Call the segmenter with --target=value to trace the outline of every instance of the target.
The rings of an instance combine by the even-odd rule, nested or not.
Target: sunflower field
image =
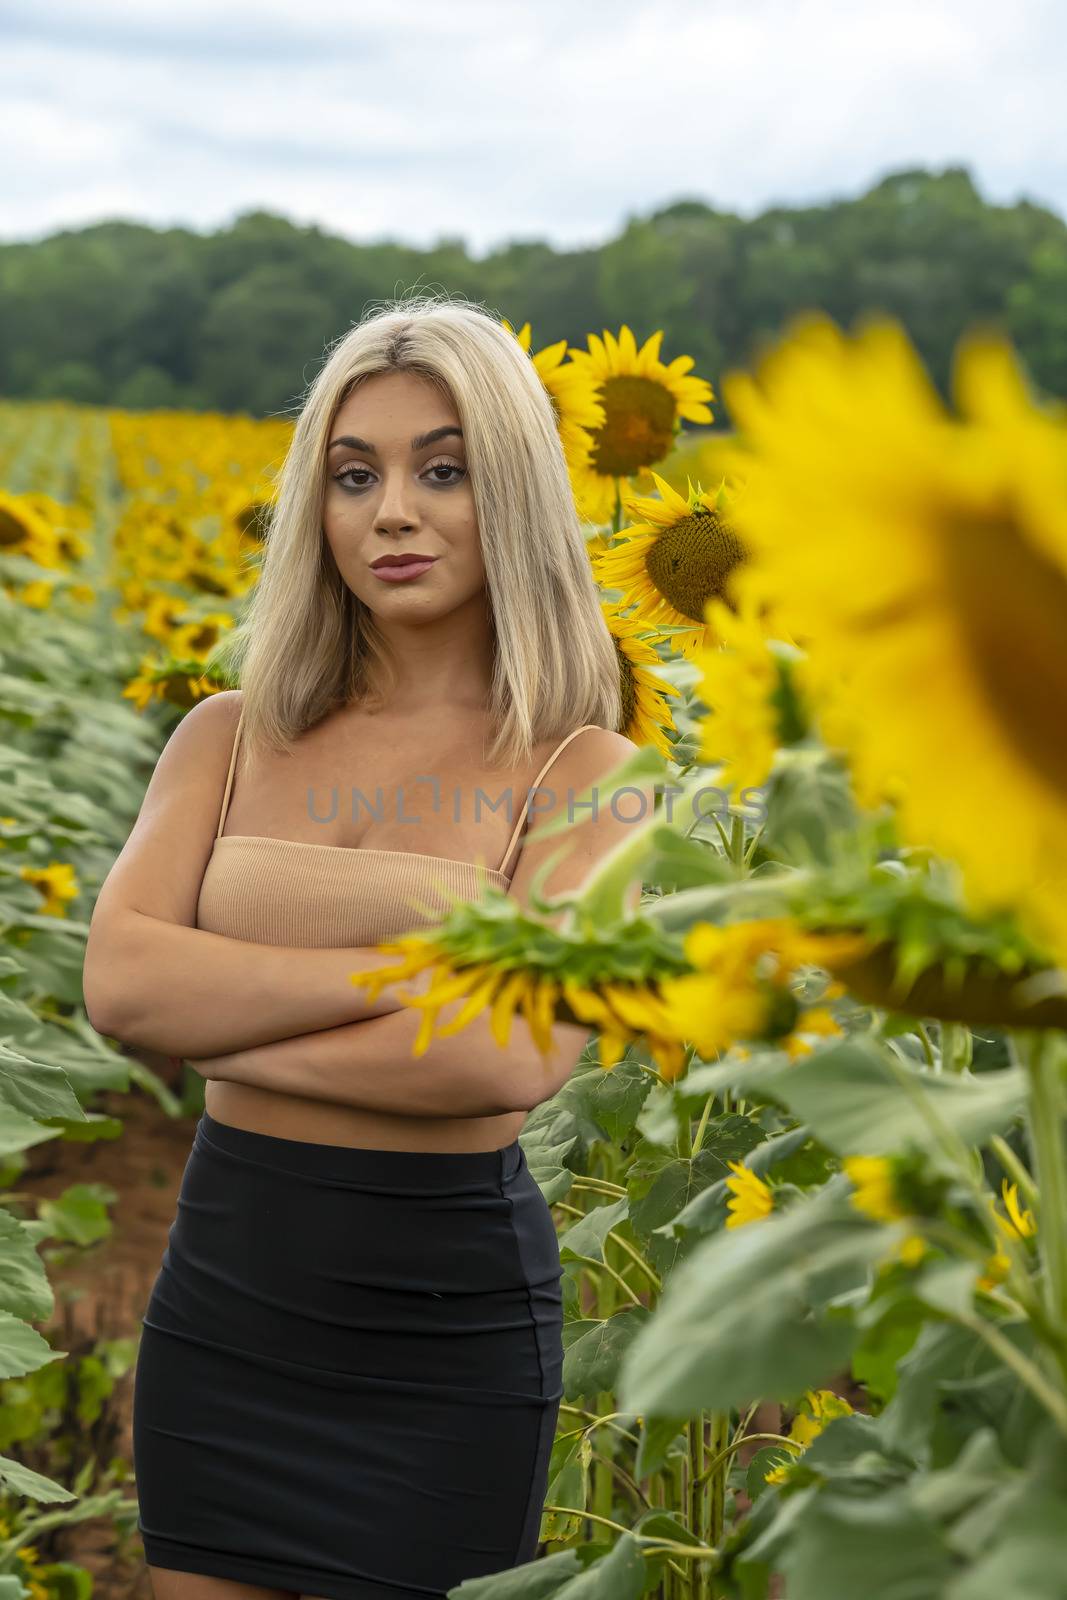
[[[519,1140],[557,1221],[566,1315],[564,1390],[536,1561],[451,1590],[465,1600],[1064,1600],[1067,1579],[1067,408],[1035,392],[1009,343],[984,330],[957,347],[951,403],[942,402],[902,328],[872,317],[847,332],[815,313],[795,321],[751,366],[710,381],[627,328],[535,349],[529,325],[514,330],[549,393],[618,660],[626,732],[640,749],[607,782],[655,781],[658,803],[573,896],[525,909],[493,887],[434,926],[383,945],[374,985],[431,968],[416,1052],[487,1010],[503,1052],[518,1014],[547,1051],[556,1021],[588,1026],[591,1041],[568,1083],[529,1115]],[[90,1595],[92,1579],[73,1562],[47,1559],[58,1528],[100,1518],[128,1539],[137,1508],[127,1463],[88,1454],[60,1428],[70,1355],[38,1330],[55,1309],[49,1266],[57,1251],[93,1251],[110,1230],[108,1186],[81,1183],[39,1203],[28,1180],[36,1147],[53,1140],[120,1141],[124,1121],[98,1106],[103,1091],[132,1090],[174,1116],[190,1109],[154,1067],[93,1032],[81,1004],[80,965],[94,894],[126,837],[161,745],[195,699],[231,686],[226,640],[255,581],[289,424],[233,416],[0,405],[0,895],[3,1037],[0,1041],[0,1600]],[[96,1355],[99,1391],[128,1371],[131,1351],[114,1345]]]

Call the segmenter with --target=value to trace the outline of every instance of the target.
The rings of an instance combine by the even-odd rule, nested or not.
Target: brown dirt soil
[[[177,1193],[195,1129],[196,1115],[171,1117],[152,1098],[136,1088],[127,1093],[106,1093],[94,1098],[93,1109],[121,1118],[125,1129],[120,1139],[83,1143],[56,1138],[28,1151],[29,1166],[15,1186],[38,1200],[55,1198],[72,1183],[108,1184],[119,1196],[109,1209],[113,1227],[111,1236],[84,1250],[72,1248],[66,1260],[47,1261],[48,1276],[57,1296],[53,1317],[36,1325],[62,1350],[86,1352],[97,1339],[139,1338],[141,1317],[158,1270],[176,1208]],[[121,1541],[108,1517],[62,1527],[48,1542],[38,1542],[41,1561],[66,1560],[84,1566],[94,1575],[93,1600],[152,1600],[151,1585],[137,1532]],[[102,1419],[108,1459],[115,1455],[130,1463],[130,1477],[122,1487],[125,1498],[134,1498],[131,1431],[133,1367],[117,1381]],[[180,1086],[171,1073],[159,1072],[177,1093]]]

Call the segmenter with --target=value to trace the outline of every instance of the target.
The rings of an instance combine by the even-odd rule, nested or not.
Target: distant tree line
[[[560,251],[543,242],[515,242],[477,260],[457,238],[423,251],[395,242],[356,243],[255,210],[212,235],[115,221],[0,246],[0,393],[9,397],[62,398],[133,408],[183,407],[291,415],[327,344],[359,318],[372,302],[416,289],[439,288],[477,300],[518,327],[530,320],[535,348],[564,337],[584,346],[586,334],[628,323],[640,341],[662,327],[664,359],[686,352],[695,358],[695,372],[715,385],[725,369],[747,363],[798,311],[819,307],[845,327],[863,312],[887,312],[906,325],[939,388],[947,392],[953,346],[966,326],[991,323],[1012,336],[1040,390],[1067,397],[1067,224],[1055,213],[1025,201],[1006,207],[986,203],[965,167],[934,173],[919,169],[891,173],[860,197],[809,207],[774,207],[749,220],[685,198],[629,222],[618,237],[596,248]]]

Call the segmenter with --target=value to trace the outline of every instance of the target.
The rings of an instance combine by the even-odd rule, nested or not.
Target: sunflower
[[[660,475],[652,473],[660,497],[623,496],[626,512],[641,519],[622,530],[608,550],[592,556],[595,575],[606,586],[623,591],[622,606],[633,606],[635,619],[650,628],[662,623],[679,630],[671,635],[671,644],[688,657],[699,648],[713,642],[715,636],[705,613],[711,599],[730,600],[729,580],[744,558],[744,548],[727,520],[725,488],[708,494],[688,483],[688,497],[681,496]]]
[[[645,1044],[665,1079],[672,1081],[681,1075],[686,1061],[685,1046],[657,988],[646,982],[604,981],[594,988],[564,977],[562,984],[563,998],[570,1012],[597,1029],[600,1065],[609,1071],[622,1057],[628,1045],[639,1041]]]
[[[62,917],[66,916],[65,903],[77,897],[81,891],[74,868],[71,864],[54,861],[44,868],[22,866],[18,871],[22,878],[35,886],[43,897],[43,903],[39,909],[41,914]]]
[[[835,725],[863,793],[892,795],[902,842],[931,848],[958,862],[971,911],[1015,910],[1054,958],[1067,965],[1067,651],[1067,427],[1062,409],[1046,410],[1033,401],[1011,346],[995,336],[972,334],[958,345],[953,374],[954,413],[944,408],[903,330],[881,318],[848,337],[824,316],[802,318],[752,375],[733,372],[723,385],[727,403],[744,441],[737,448],[746,490],[732,509],[750,556],[801,637],[811,641],[810,683],[835,684]]]
[[[693,357],[679,356],[668,365],[658,358],[663,331],[654,333],[639,350],[630,327],[623,325],[617,339],[605,328],[602,340],[592,333],[587,337],[588,350],[569,349],[570,361],[595,382],[606,420],[593,431],[593,451],[587,466],[577,468],[574,479],[576,500],[582,513],[595,523],[608,523],[614,516],[621,482],[664,459],[672,450],[681,419],[707,424],[714,420],[708,402],[715,398],[709,382],[686,375],[694,364]]]
[[[641,627],[636,619],[622,616],[616,607],[601,600],[602,612],[614,642],[618,659],[622,705],[621,731],[639,746],[651,745],[667,759],[673,755],[673,746],[667,733],[677,732],[666,697],[681,693],[676,686],[649,669],[663,664],[653,644],[656,635]]]
[[[238,543],[258,547],[268,534],[277,499],[277,490],[273,487],[264,488],[247,483],[228,488],[221,500],[220,513],[225,530],[235,535]]]
[[[17,590],[16,597],[20,604],[33,609],[44,609],[50,606],[55,590],[55,585],[43,579],[30,581]]]
[[[796,968],[809,965],[824,966],[844,952],[867,947],[864,935],[808,933],[787,918],[760,918],[724,925],[696,922],[687,931],[682,945],[693,970],[680,976],[661,979],[659,989],[676,1036],[693,1043],[701,1056],[708,1058],[723,1054],[741,1039],[767,1039],[794,1057],[806,1049],[803,1033],[838,1031],[831,1018],[828,1023],[822,1005],[804,1012],[788,984]]]
[[[806,1390],[804,1401],[795,1414],[788,1438],[802,1454],[833,1418],[851,1415],[854,1411],[848,1401],[829,1390],[823,1389],[818,1391]],[[794,1457],[782,1462],[764,1474],[764,1481],[774,1484],[789,1481],[790,1469]]]
[[[215,682],[205,675],[189,673],[163,664],[149,656],[142,659],[137,675],[126,683],[122,691],[123,697],[129,698],[141,712],[154,700],[163,701],[187,710],[200,699],[222,690],[226,685],[220,682]]]
[[[850,1198],[854,1207],[875,1221],[892,1222],[904,1219],[911,1214],[898,1197],[892,1160],[881,1156],[856,1155],[844,1158],[842,1165],[853,1186],[853,1192]],[[914,1233],[904,1238],[898,1249],[899,1258],[908,1266],[917,1265],[926,1253],[926,1242],[920,1234]]]
[[[521,1010],[541,1055],[551,1052],[553,1020],[588,1025],[599,1034],[600,1066],[607,1071],[618,1063],[630,1043],[643,1038],[666,1078],[677,1077],[685,1063],[685,1049],[676,1037],[659,996],[651,984],[605,981],[595,986],[562,974],[555,978],[541,969],[507,966],[484,961],[463,963],[446,950],[435,935],[416,933],[379,945],[382,955],[400,958],[369,972],[351,973],[351,981],[375,999],[385,983],[402,982],[430,969],[430,983],[422,992],[400,996],[405,1005],[422,1009],[425,1014],[412,1051],[417,1057],[427,1049],[433,1037],[456,1033],[488,1007],[493,1038],[502,1049],[507,1046],[512,1016]],[[463,999],[459,1012],[445,1024],[436,1023],[442,1006]]]
[[[488,1007],[495,1042],[506,1048],[511,1017],[521,1008],[540,1053],[552,1050],[552,1021],[589,1025],[599,1036],[600,1065],[609,1071],[631,1043],[643,1043],[668,1082],[685,1071],[690,1041],[708,1053],[727,1049],[736,1037],[771,1038],[785,1049],[792,1043],[801,1008],[785,987],[790,967],[816,961],[841,944],[854,948],[856,935],[809,935],[786,919],[767,919],[721,928],[699,923],[686,934],[686,956],[699,970],[677,976],[678,969],[636,979],[596,973],[587,960],[580,978],[565,970],[572,952],[560,951],[555,972],[525,964],[523,952],[516,948],[506,960],[466,959],[448,945],[440,930],[415,932],[377,946],[387,963],[375,969],[351,974],[350,981],[376,999],[382,987],[426,973],[430,983],[418,992],[399,995],[402,1003],[425,1012],[412,1052],[420,1056],[434,1037],[458,1032]],[[442,1025],[436,1021],[442,1006],[463,1000],[458,1014]],[[463,936],[485,950],[481,930],[471,925]],[[780,960],[777,973],[763,970],[772,955]],[[817,1014],[811,1031],[831,1031]],[[548,945],[537,950],[542,962],[552,957]]]
[[[506,319],[501,319],[505,329],[513,334],[522,349],[529,355],[553,405],[562,448],[573,487],[577,480],[586,481],[591,470],[594,444],[593,432],[605,424],[606,413],[598,397],[598,380],[577,364],[566,360],[567,340],[563,339],[536,352],[531,351],[531,325],[527,321],[518,333]],[[580,515],[588,516],[587,510],[575,492]]]
[[[697,650],[693,656],[702,673],[697,690],[709,713],[701,722],[700,760],[721,767],[716,781],[739,789],[759,787],[770,776],[777,747],[785,739],[779,703],[784,690],[780,665],[769,647],[755,598],[747,594],[736,614],[719,600],[708,601],[708,622],[723,642],[718,648]]]
[[[725,1227],[732,1229],[763,1219],[772,1213],[774,1203],[772,1190],[755,1172],[732,1160],[727,1163],[733,1175],[725,1180],[725,1185],[730,1197],[727,1202],[728,1216]]]
[[[199,619],[176,626],[169,642],[171,653],[178,658],[204,658],[214,649],[222,635],[233,628],[235,619],[227,612],[211,612]]]
[[[840,1037],[844,1032],[831,1010],[825,1006],[813,1006],[804,1012],[793,1031],[780,1044],[790,1059],[796,1059],[811,1052],[814,1048],[814,1041],[819,1038]]]
[[[996,1222],[1007,1235],[1021,1239],[1032,1237],[1037,1231],[1032,1211],[1028,1208],[1022,1209],[1018,1200],[1018,1187],[1016,1183],[1009,1184],[1007,1179],[1003,1179],[1001,1192],[1008,1218],[1001,1217],[999,1213],[994,1213]]]
[[[91,551],[91,542],[86,536],[91,531],[93,516],[85,507],[58,499],[39,491],[29,491],[16,497],[24,513],[35,514],[49,530],[49,549],[54,544],[57,565],[81,562]],[[41,564],[53,565],[50,561]]]
[[[892,1163],[886,1157],[858,1155],[844,1158],[843,1168],[853,1185],[852,1205],[875,1221],[895,1221],[906,1215],[897,1202],[893,1180]]]
[[[141,624],[142,631],[164,644],[180,624],[188,609],[187,602],[182,598],[157,591],[149,596]]]
[[[52,522],[43,512],[40,497],[32,494],[18,495],[0,489],[0,554],[23,556],[40,566],[50,569],[62,567],[62,550],[60,538]]]
[[[415,1057],[424,1053],[435,1034],[443,1036],[459,1031],[488,1006],[493,1036],[500,1048],[507,1047],[513,1015],[521,1007],[539,1050],[546,1055],[551,1049],[551,1022],[559,984],[536,973],[500,967],[487,962],[456,963],[433,934],[413,933],[377,946],[382,954],[400,958],[368,972],[351,973],[349,980],[375,1000],[385,984],[399,982],[428,972],[431,982],[420,992],[400,996],[406,1005],[424,1009],[423,1020],[413,1048]],[[442,1007],[457,999],[465,1000],[458,1013],[449,1022],[437,1025],[437,1015]]]
[[[661,990],[675,1031],[692,1043],[703,1058],[712,1059],[727,1051],[736,1040],[762,1037],[774,1028],[776,1017],[775,997],[749,975],[746,982],[736,981],[732,972],[710,969],[663,980]]]

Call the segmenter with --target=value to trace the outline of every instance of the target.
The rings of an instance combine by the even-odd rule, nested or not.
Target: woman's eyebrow
[[[460,428],[450,425],[446,425],[411,439],[411,451],[416,452],[444,438],[453,436],[463,440],[463,434]],[[355,449],[371,454],[377,454],[375,446],[357,436],[345,435],[332,440],[328,447],[328,451],[340,447]]]

